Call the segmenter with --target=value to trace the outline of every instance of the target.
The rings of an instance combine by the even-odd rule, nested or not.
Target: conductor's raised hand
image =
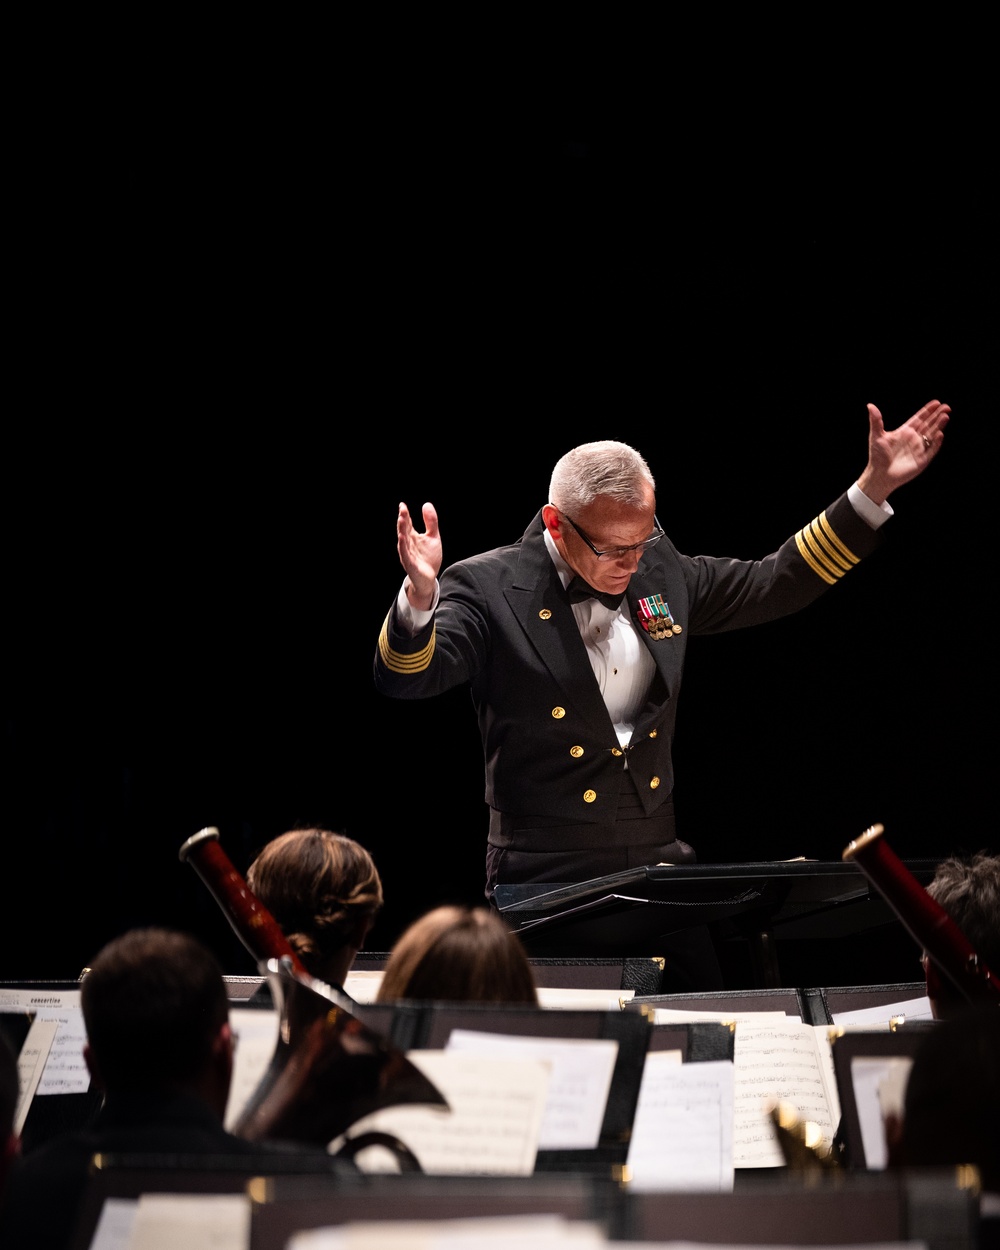
[[[425,503],[422,508],[423,532],[419,532],[414,526],[407,504],[400,502],[397,521],[397,548],[400,560],[408,579],[406,591],[407,597],[412,606],[421,610],[428,610],[433,602],[436,586],[436,580],[442,564],[442,547],[436,510],[430,502]]]
[[[941,448],[945,429],[950,417],[950,406],[933,399],[896,430],[886,430],[881,413],[874,404],[868,404],[869,424],[869,460],[857,483],[861,489],[873,502],[880,504],[896,489],[921,474]]]

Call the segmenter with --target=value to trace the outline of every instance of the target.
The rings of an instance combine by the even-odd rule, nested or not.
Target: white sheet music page
[[[660,1051],[647,1053],[627,1161],[632,1189],[697,1189],[728,1193],[734,1186],[733,1139],[734,1107],[734,1065],[730,1060],[682,1063],[679,1051]]]
[[[544,1038],[487,1033],[471,1030],[454,1029],[450,1035],[445,1050],[487,1055],[533,1057],[551,1062],[552,1072],[539,1144],[539,1149],[593,1149],[598,1145],[618,1051],[618,1042],[609,1039]]]
[[[791,1021],[758,1022],[742,1020],[736,1026],[734,1049],[735,1070],[734,1161],[736,1167],[779,1167],[785,1162],[768,1114],[770,1106],[779,1101],[792,1104],[801,1120],[816,1122],[825,1140],[832,1141],[841,1117],[827,1026],[813,1026]]]
[[[301,1231],[290,1238],[286,1250],[512,1250],[597,1250],[610,1244],[601,1226],[591,1222],[569,1220],[558,1214],[526,1215],[443,1220],[415,1220],[355,1222],[346,1225]]]
[[[834,1023],[847,1026],[872,1027],[882,1027],[888,1029],[892,1020],[901,1020],[905,1022],[934,1020],[929,997],[924,996],[916,999],[910,999],[874,1007],[863,1008],[834,1013]]]
[[[735,1241],[718,1242],[697,1242],[664,1240],[653,1242],[612,1242],[616,1250],[760,1250],[760,1243],[743,1243]],[[907,1242],[869,1242],[857,1243],[857,1250],[930,1250],[927,1241],[908,1240]],[[828,1243],[818,1244],[808,1243],[808,1250],[844,1250],[844,1243]],[[779,1250],[807,1250],[805,1245],[782,1241]]]
[[[614,1011],[623,1009],[623,1004],[629,1002],[634,996],[634,990],[561,987],[543,987],[539,986],[537,992],[540,1007],[554,1009],[564,1009],[607,1010]]]
[[[0,990],[0,1006],[9,1009],[21,1009],[34,1013],[36,1020],[54,1020],[58,1025],[40,1081],[36,1090],[38,1096],[67,1093],[86,1093],[90,1086],[90,1075],[83,1057],[86,1035],[80,1003],[80,991],[16,988]]]
[[[370,1003],[374,1002],[384,974],[382,970],[371,970],[362,969],[350,971],[344,981],[344,990],[356,1003]]]
[[[132,1231],[138,1211],[138,1199],[129,1199],[107,1198],[104,1203],[88,1250],[129,1250]]]
[[[242,1194],[188,1194],[148,1193],[140,1196],[129,1242],[129,1250],[219,1250],[246,1250],[250,1243],[250,1210],[248,1198]]]
[[[755,1011],[737,1008],[734,1003],[734,1010],[718,1011],[704,1011],[654,1007],[654,1024],[710,1022],[729,1023],[741,1020],[754,1022],[775,1021],[781,1022],[789,1020],[801,1022],[801,1017],[780,1011]]]
[[[537,991],[540,1006],[555,1009],[582,1009],[621,1010],[624,1004],[631,1000],[636,992],[632,989],[604,989],[540,986]],[[351,970],[344,981],[344,989],[356,1002],[364,1003],[374,1002],[384,974],[381,970]]]
[[[27,1114],[45,1068],[58,1027],[58,1022],[54,1020],[41,1020],[36,1017],[32,1022],[17,1058],[19,1089],[18,1100],[14,1120],[14,1129],[19,1135],[23,1129]]]
[[[400,1139],[416,1156],[425,1172],[434,1174],[529,1175],[534,1171],[550,1076],[550,1063],[533,1056],[496,1057],[453,1051],[412,1050],[407,1056],[445,1096],[449,1107],[402,1105],[379,1110],[351,1125],[348,1136],[352,1138],[369,1131],[383,1131]],[[380,1164],[373,1167],[359,1154],[358,1163],[362,1170],[380,1170]],[[334,1152],[344,1138],[339,1138],[328,1146]]]
[[[229,1018],[236,1042],[233,1073],[224,1121],[225,1127],[230,1130],[238,1120],[250,1097],[256,1089],[268,1068],[277,1044],[280,1019],[277,1010],[230,1007]]]
[[[888,1164],[888,1146],[885,1134],[885,1116],[887,1109],[901,1116],[906,1084],[912,1064],[911,1057],[889,1056],[856,1056],[851,1059],[850,1076],[858,1114],[866,1170],[875,1171],[884,1170]]]

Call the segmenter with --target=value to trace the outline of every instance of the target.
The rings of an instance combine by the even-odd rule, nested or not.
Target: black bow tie
[[[612,610],[618,610],[624,597],[624,592],[613,594],[599,591],[595,589],[581,577],[577,575],[573,577],[567,587],[567,594],[571,604],[580,602],[593,598],[598,600],[606,607]]]

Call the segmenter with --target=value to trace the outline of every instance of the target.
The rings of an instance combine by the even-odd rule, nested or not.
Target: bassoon
[[[179,850],[180,861],[190,863],[221,907],[237,935],[258,963],[273,959],[289,958],[296,972],[309,974],[273,916],[253,894],[222,848],[219,839],[219,829],[207,826],[186,840]]]
[[[874,824],[844,849],[841,859],[855,862],[888,902],[908,931],[936,967],[940,969],[965,999],[970,1003],[1000,1005],[1000,976],[988,967],[956,922],[917,880],[884,839],[882,824]]]

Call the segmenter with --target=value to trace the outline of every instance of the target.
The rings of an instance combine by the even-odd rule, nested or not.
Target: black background
[[[810,92],[806,69],[792,91],[764,87],[752,76],[695,91],[652,100],[641,121],[600,107],[514,119],[400,91],[384,109],[334,88],[311,61],[270,76],[266,61],[222,81],[159,70],[147,91],[140,65],[124,98],[98,76],[66,96],[24,153],[12,250],[17,270],[7,481],[3,978],[75,976],[105,941],[132,924],[175,924],[205,936],[233,974],[254,969],[178,847],[208,823],[241,872],[265,841],[303,820],[346,831],[373,851],[388,898],[370,947],[385,950],[414,915],[442,901],[481,901],[486,820],[479,739],[466,690],[423,704],[395,704],[376,694],[370,673],[378,630],[401,577],[393,538],[397,501],[437,504],[448,562],[518,537],[545,496],[552,462],[575,443],[611,436],[637,445],[657,475],[659,516],[682,551],[746,557],[767,554],[850,485],[865,463],[868,400],[895,426],[934,396],[954,407],[944,449],[927,474],[898,493],[884,548],[805,614],[753,632],[691,641],[676,746],[680,831],[706,861],[839,856],[847,842],[876,820],[905,858],[995,845],[992,805],[994,636],[995,248],[985,122],[972,94],[929,92],[865,99],[859,65]]]

